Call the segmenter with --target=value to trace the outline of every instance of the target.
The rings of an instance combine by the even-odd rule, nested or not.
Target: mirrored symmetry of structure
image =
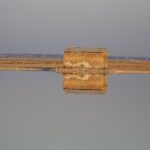
[[[108,52],[106,48],[89,48],[71,47],[64,50],[64,56],[60,55],[48,55],[50,54],[44,55],[39,54],[34,55],[26,54],[0,54],[0,70],[14,70],[37,71],[53,71],[58,73],[63,74],[64,78],[63,85],[64,90],[68,93],[96,93],[105,94],[107,89],[107,76],[113,74],[150,74],[150,58],[133,58],[127,57],[129,58],[119,57],[109,57]]]
[[[106,75],[102,74],[91,74],[93,75],[89,74],[64,74],[63,89],[64,87],[65,92],[70,93],[90,93],[105,94],[107,90],[107,79]]]

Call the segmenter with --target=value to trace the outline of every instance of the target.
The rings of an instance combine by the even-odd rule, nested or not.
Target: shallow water
[[[0,149],[6,150],[9,149],[19,149],[23,150],[32,149],[60,149],[71,150],[112,149],[121,150],[132,149],[141,149],[150,147],[149,139],[150,139],[150,85],[150,75],[116,75],[108,76],[107,79],[108,88],[106,94],[101,95],[97,94],[79,93],[81,94],[68,94],[63,89],[63,76],[52,72],[40,72],[0,71]]]

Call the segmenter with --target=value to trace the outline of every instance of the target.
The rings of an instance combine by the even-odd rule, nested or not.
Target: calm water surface
[[[143,149],[145,150],[149,150],[150,146],[150,92],[150,75],[113,75],[108,77],[108,89],[105,95],[93,94],[66,94],[63,90],[63,76],[52,72],[42,72],[0,71],[0,149],[5,150],[11,149],[12,150],[39,150],[43,149],[48,150],[48,149],[81,150],[101,149],[106,150],[134,150],[132,149],[139,150]]]

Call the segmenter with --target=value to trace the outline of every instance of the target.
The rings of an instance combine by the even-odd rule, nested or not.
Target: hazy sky
[[[150,10],[149,8],[150,4],[150,0],[41,0],[0,0],[0,52],[36,52],[41,53],[45,52],[50,53],[63,53],[64,48],[69,45],[72,45],[88,47],[105,47],[109,49],[111,55],[140,56],[150,56]]]

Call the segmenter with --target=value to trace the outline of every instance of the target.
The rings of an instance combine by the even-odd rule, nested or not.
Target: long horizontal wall
[[[98,69],[78,68],[70,68],[64,67],[63,63],[63,59],[54,59],[42,58],[38,59],[26,58],[0,58],[0,70],[40,70],[53,69],[60,73],[101,73],[111,74],[130,73],[150,73],[150,61],[134,60],[135,61],[129,60],[108,60],[108,68],[107,68],[103,71],[102,69]]]
[[[109,73],[114,74],[121,74],[136,73],[148,73],[149,75],[150,71],[150,61],[134,60],[109,60],[109,65],[108,63],[109,69],[108,67]]]
[[[14,70],[12,69],[17,70],[15,69],[20,70],[33,70],[50,69],[54,69],[60,67],[64,66],[63,65],[63,60],[61,59],[55,59],[41,58],[37,59],[33,58],[35,59],[29,58],[0,58],[0,69],[3,70]]]

